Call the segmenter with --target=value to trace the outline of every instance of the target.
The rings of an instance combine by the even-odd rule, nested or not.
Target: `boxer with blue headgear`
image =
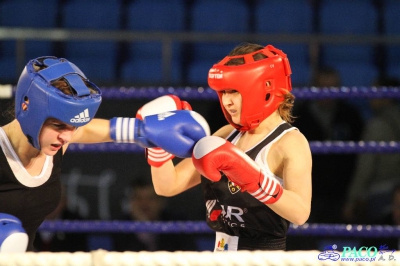
[[[34,250],[33,242],[37,229],[45,218],[56,209],[61,197],[61,172],[62,158],[70,143],[132,142],[147,148],[156,148],[163,143],[170,144],[163,153],[171,153],[168,157],[177,156],[190,157],[193,146],[197,140],[207,135],[207,124],[201,116],[193,111],[186,110],[186,104],[176,105],[181,102],[177,97],[161,97],[141,109],[141,115],[136,118],[125,118],[117,117],[110,120],[94,118],[102,99],[102,94],[99,88],[87,78],[77,66],[68,60],[49,56],[29,60],[18,81],[15,98],[15,119],[0,128],[0,223],[4,217],[16,217],[6,226],[0,226],[0,252]],[[20,236],[25,236],[25,243]],[[158,108],[162,104],[163,108]]]
[[[52,57],[43,57],[32,60],[27,64],[20,77],[17,87],[15,101],[15,107],[16,117],[29,141],[34,147],[40,150],[39,135],[44,122],[49,118],[54,118],[72,126],[79,127],[88,123],[94,116],[98,109],[101,102],[101,93],[98,87],[93,83],[89,81],[83,73],[77,66],[65,59]],[[68,83],[71,88],[71,95],[66,94],[52,84],[59,79],[63,79]],[[34,69],[39,66],[39,71]]]

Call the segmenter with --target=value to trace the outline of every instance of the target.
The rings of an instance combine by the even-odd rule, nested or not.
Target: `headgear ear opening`
[[[208,75],[208,83],[211,88],[217,92],[220,102],[220,104],[226,118],[230,124],[239,130],[244,131],[256,128],[261,122],[279,108],[280,103],[284,101],[283,92],[292,90],[290,78],[291,72],[289,61],[286,55],[281,50],[277,49],[271,45],[268,45],[262,49],[243,55],[227,56],[211,68]],[[222,104],[222,91],[227,89],[233,89],[238,91],[242,97],[242,107],[240,125],[233,123],[231,117]],[[230,60],[238,60],[238,58],[243,58],[243,64],[235,65],[229,64]],[[263,58],[259,58],[258,54],[263,54]]]
[[[42,127],[47,118],[54,118],[73,126],[78,127],[87,124],[95,115],[101,102],[101,92],[99,88],[88,80],[83,73],[77,66],[65,59],[53,57],[41,57],[29,61],[25,67],[19,79],[17,86],[15,100],[15,115],[21,126],[22,130],[27,137],[29,142],[36,148],[40,150],[39,135]],[[53,85],[53,82],[64,78],[72,88],[76,91],[76,95],[69,95],[65,94],[58,88]],[[84,82],[90,83],[92,88],[98,93],[92,94]],[[37,65],[41,68],[37,71]]]

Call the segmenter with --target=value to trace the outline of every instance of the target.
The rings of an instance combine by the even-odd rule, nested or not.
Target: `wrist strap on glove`
[[[174,155],[167,152],[163,149],[158,147],[154,148],[150,148],[146,149],[146,154],[147,160],[150,165],[155,167],[159,167],[163,165],[166,162],[174,158],[175,157]]]
[[[122,117],[115,117],[111,119],[110,120],[110,138],[117,142],[123,142],[134,143],[135,122],[136,118]]]
[[[251,195],[257,199],[265,204],[272,204],[279,200],[283,193],[283,188],[279,182],[276,179],[268,177],[266,177],[263,174],[260,180],[260,186],[257,190],[253,191],[248,191]]]

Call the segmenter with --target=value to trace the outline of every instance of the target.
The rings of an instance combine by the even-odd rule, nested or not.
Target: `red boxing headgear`
[[[275,111],[284,100],[285,91],[291,91],[292,87],[290,78],[291,72],[289,61],[286,54],[271,45],[267,45],[265,48],[243,55],[227,56],[209,70],[208,79],[208,83],[211,88],[217,92],[223,112],[228,122],[238,130],[245,131],[256,128],[261,122]],[[225,90],[236,90],[242,95],[241,125],[233,123],[231,117],[224,107],[222,101],[222,92]],[[244,58],[244,64],[238,65],[226,65],[226,63],[235,58]],[[255,60],[253,56],[257,54],[262,54],[266,56],[266,59]]]

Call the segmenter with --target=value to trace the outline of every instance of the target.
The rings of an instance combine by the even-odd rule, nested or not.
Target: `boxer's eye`
[[[239,92],[236,90],[225,90],[224,89],[223,94],[234,94]]]

